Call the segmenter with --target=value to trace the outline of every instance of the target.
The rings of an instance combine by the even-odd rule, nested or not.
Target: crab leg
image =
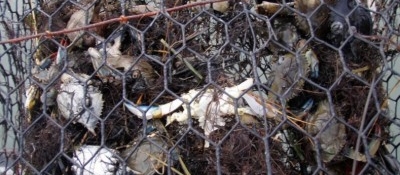
[[[143,116],[148,120],[155,118],[160,118],[172,112],[178,108],[183,105],[183,104],[182,100],[178,99],[177,99],[173,101],[162,105],[156,106],[138,106],[132,105],[129,103],[124,103],[124,106],[132,113],[140,118],[144,117]]]
[[[311,49],[309,49],[305,54],[306,59],[307,59],[310,64],[310,69],[311,67],[310,73],[310,77],[313,78],[318,78],[319,76],[319,61],[317,56],[313,50]]]
[[[280,11],[281,8],[286,6],[293,7],[294,5],[294,3],[293,2],[287,3],[284,5],[282,4],[269,2],[263,1],[262,3],[257,5],[256,8],[257,13],[265,15],[272,15],[278,12],[279,10],[279,14],[282,15],[289,15],[292,13],[289,9],[285,8],[284,9]]]
[[[277,116],[278,114],[278,109],[266,103],[263,106],[260,102],[258,98],[257,100],[253,95],[251,95],[248,93],[247,93],[243,95],[243,98],[249,106],[250,108],[253,113],[252,115],[261,116],[266,116],[269,118],[273,118]],[[265,109],[265,114],[264,112]]]
[[[67,54],[66,49],[65,49],[61,47],[59,47],[57,53],[55,62],[56,60],[56,65],[60,65],[61,63],[64,59]],[[67,41],[63,39],[60,42],[61,45],[63,46],[67,46]]]

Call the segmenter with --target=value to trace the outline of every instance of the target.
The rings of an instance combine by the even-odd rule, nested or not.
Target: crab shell
[[[57,76],[60,74],[60,70],[63,68],[61,67],[55,63],[52,63],[50,67],[46,68],[40,68],[40,65],[35,65],[32,70],[32,73],[33,77],[34,77],[41,82],[46,84],[52,80]]]
[[[73,172],[77,174],[88,175],[98,174],[109,175],[113,175],[117,169],[116,165],[118,164],[118,158],[114,157],[118,153],[116,150],[104,148],[100,146],[94,145],[83,145],[76,150],[75,149],[74,155],[72,159],[74,163],[71,168]]]
[[[108,63],[112,66],[116,68],[123,68],[125,72],[126,71],[130,71],[134,72],[132,74],[133,78],[138,78],[142,76],[146,82],[147,86],[151,86],[156,82],[154,82],[157,75],[156,75],[154,70],[152,66],[146,61],[144,57],[139,58],[135,58],[132,56],[125,55],[121,55],[119,58],[114,61]]]
[[[96,136],[94,129],[97,123],[102,112],[103,106],[104,101],[103,101],[101,92],[96,88],[91,85],[88,85],[85,94],[85,88],[83,83],[86,82],[90,84],[90,81],[86,81],[89,79],[89,76],[84,74],[75,74],[74,77],[68,74],[64,73],[61,77],[62,84],[61,84],[59,92],[57,96],[57,102],[59,110],[62,116],[68,119],[72,119],[77,121],[82,124],[92,133]]]
[[[168,145],[160,136],[154,135],[156,136],[147,136],[147,139],[140,142],[136,142],[125,150],[120,153],[121,158],[126,159],[127,167],[127,172],[132,172],[136,174],[154,174],[166,164],[160,163],[163,161],[165,162],[167,158],[167,154],[162,150],[168,150]],[[172,153],[172,157],[174,157],[174,150]]]
[[[290,48],[288,49],[293,49],[298,41],[299,40],[299,36],[295,26],[293,24],[289,23],[282,23],[284,24],[279,24],[279,25],[276,30],[277,31],[277,35],[278,41],[285,45],[283,46]]]
[[[308,125],[306,125],[305,129],[308,133],[312,135],[316,135],[320,132],[318,140],[321,145],[321,159],[325,162],[330,162],[341,150],[346,143],[346,129],[344,124],[337,121],[337,119],[330,119],[332,118],[329,107],[329,104],[327,100],[320,102],[318,106],[316,111],[306,119]]]

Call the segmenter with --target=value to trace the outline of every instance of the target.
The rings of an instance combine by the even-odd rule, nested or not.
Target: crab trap
[[[395,0],[209,0],[30,0],[8,1],[0,0],[0,78],[0,139],[0,174],[75,174],[90,175],[113,174],[301,174],[400,174],[400,124],[398,112],[400,108],[400,53],[400,2]]]

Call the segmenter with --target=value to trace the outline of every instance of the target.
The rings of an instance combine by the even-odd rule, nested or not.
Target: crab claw
[[[107,55],[111,57],[121,57],[122,54],[120,50],[119,50],[121,46],[121,35],[117,36],[114,40],[114,44],[110,47],[106,49],[107,51]]]
[[[43,93],[40,97],[40,101],[44,104],[46,104],[46,106],[54,106],[56,102],[56,99],[57,93],[55,88],[51,88],[46,91],[43,91]]]
[[[132,105],[129,103],[124,103],[124,105],[129,111],[135,115],[140,118],[144,117],[143,116],[148,120],[155,118],[160,118],[172,112],[178,108],[183,105],[183,102],[179,99],[177,99],[173,101],[169,103],[168,103],[158,106],[136,106]]]
[[[24,103],[25,108],[27,111],[31,111],[37,103],[37,99],[39,98],[39,93],[40,95],[39,89],[38,87],[34,85],[30,85],[26,92],[26,96],[25,105]]]
[[[39,65],[38,65],[40,69],[44,70],[49,68],[51,66],[52,62],[52,57],[57,55],[57,53],[54,53],[49,56],[40,61]]]
[[[319,61],[317,56],[314,52],[314,51],[310,49],[310,50],[307,51],[305,55],[306,58],[310,64],[310,69],[311,67],[310,74],[311,78],[318,78],[319,76]]]
[[[308,99],[306,102],[301,108],[303,111],[303,112],[307,112],[311,109],[314,104],[314,100],[312,99]]]
[[[384,160],[388,165],[392,171],[393,173],[394,174],[396,173],[394,172],[399,172],[400,170],[400,164],[398,160],[393,155],[389,154],[386,154],[382,156]]]
[[[258,102],[260,100],[256,100],[256,97],[247,93],[242,96],[242,97],[246,102],[249,106],[253,114],[253,115],[262,116],[266,115],[267,117],[272,118],[276,117],[278,113],[278,109],[269,104],[265,103],[265,105],[263,105]],[[264,111],[265,109],[265,113]]]
[[[132,113],[140,118],[144,117],[143,116],[144,111],[145,113],[144,115],[147,120],[149,120],[153,118],[157,118],[154,116],[158,116],[161,112],[161,108],[160,110],[159,106],[135,106],[128,103],[124,103],[125,107]]]
[[[97,70],[98,70],[98,74],[101,76],[107,76],[112,75],[112,70],[110,69],[106,66],[100,67],[102,66],[103,58],[102,54],[96,49],[91,47],[88,50],[88,54],[90,55],[94,69]]]
[[[59,47],[57,53],[55,63],[58,65],[60,65],[65,58],[67,54],[67,50],[65,48],[61,47]],[[67,43],[64,39],[60,41],[60,43],[62,46],[66,46],[67,44]]]

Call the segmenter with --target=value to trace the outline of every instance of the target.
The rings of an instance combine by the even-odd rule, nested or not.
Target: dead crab
[[[277,60],[271,65],[271,72],[268,78],[268,83],[270,86],[272,93],[270,93],[270,98],[273,100],[278,100],[278,96],[282,96],[284,99],[289,100],[295,96],[299,93],[304,84],[304,77],[317,78],[319,69],[318,66],[318,59],[316,55],[311,48],[307,47],[304,40],[300,40],[298,44],[297,48],[302,50],[299,55],[295,55],[288,53],[283,55],[279,55]]]
[[[224,93],[220,92],[213,88],[208,88],[204,90],[191,89],[188,93],[181,94],[181,98],[175,100],[169,103],[163,104],[159,106],[136,106],[129,103],[123,103],[128,110],[140,118],[146,118],[147,120],[155,118],[160,118],[167,115],[167,125],[175,121],[176,121],[182,124],[187,124],[190,115],[194,119],[198,120],[200,127],[204,129],[205,136],[208,137],[211,132],[216,130],[220,126],[224,126],[226,118],[223,117],[238,114],[240,117],[248,115],[260,117],[279,118],[279,111],[273,106],[263,102],[262,98],[267,98],[267,96],[261,92],[244,92],[248,89],[252,87],[254,80],[249,78],[245,81],[235,86],[224,88]],[[182,106],[184,111],[182,111],[171,113]],[[238,102],[240,107],[235,107],[235,98]],[[205,147],[209,146],[209,142],[205,142]],[[245,100],[247,104],[243,104]],[[216,95],[219,98],[215,98]]]
[[[118,159],[114,156],[119,152],[109,148],[108,149],[100,146],[94,145],[82,145],[74,151],[74,155],[72,159],[74,163],[71,168],[73,172],[77,174],[88,175],[98,174],[109,175],[113,175],[117,169],[116,165],[118,164]]]
[[[332,116],[329,108],[330,104],[326,99],[325,101],[319,102],[319,104],[316,111],[308,116],[306,120],[309,124],[304,128],[309,134],[313,135],[317,135],[317,140],[319,140],[321,151],[321,157],[322,161],[326,162],[330,162],[342,149],[346,142],[346,129],[344,124],[340,122],[334,117]],[[315,146],[314,150],[319,147]]]
[[[57,100],[58,108],[62,116],[67,119],[71,119],[76,120],[80,123],[84,125],[93,135],[97,135],[94,130],[102,112],[104,102],[102,98],[102,94],[99,89],[93,86],[89,76],[85,74],[74,74],[72,75],[65,73],[61,77],[61,84],[59,92],[57,96]],[[86,81],[87,86],[83,85]]]
[[[144,174],[148,175],[157,174],[163,174],[164,168],[166,167],[166,163],[169,156],[171,161],[169,165],[171,166],[178,161],[179,155],[179,151],[175,148],[169,153],[163,151],[171,149],[171,145],[167,141],[162,135],[163,131],[157,128],[158,123],[154,125],[151,121],[146,128],[146,135],[140,134],[133,139],[119,155],[122,159],[126,160],[126,174]],[[124,167],[121,166],[117,174],[122,174]],[[163,125],[160,121],[159,124]]]
[[[100,77],[111,76],[117,76],[113,71],[117,69],[121,69],[125,72],[132,72],[132,74],[128,75],[135,79],[144,81],[144,87],[151,87],[155,82],[156,74],[152,66],[143,58],[136,58],[133,56],[126,55],[122,55],[120,50],[121,40],[121,36],[118,36],[114,41],[114,45],[108,45],[105,51],[102,49],[97,50],[96,48],[89,48],[88,52],[91,57],[93,66],[95,70],[99,69],[98,74]],[[101,67],[104,62],[106,66]],[[106,55],[103,53],[106,52]]]
[[[38,81],[46,85],[53,81],[53,79],[57,77],[60,73],[63,61],[66,55],[66,51],[64,47],[59,47],[57,52],[52,54],[49,56],[39,61],[33,67],[31,72],[34,78]],[[42,93],[42,89],[38,85],[32,84],[27,88],[26,94],[25,107],[27,111],[32,111],[35,105],[39,103],[39,100],[44,104],[48,106],[52,106],[55,104],[56,92],[55,88],[52,86],[47,89]],[[60,44],[64,46],[67,43],[63,39]]]

